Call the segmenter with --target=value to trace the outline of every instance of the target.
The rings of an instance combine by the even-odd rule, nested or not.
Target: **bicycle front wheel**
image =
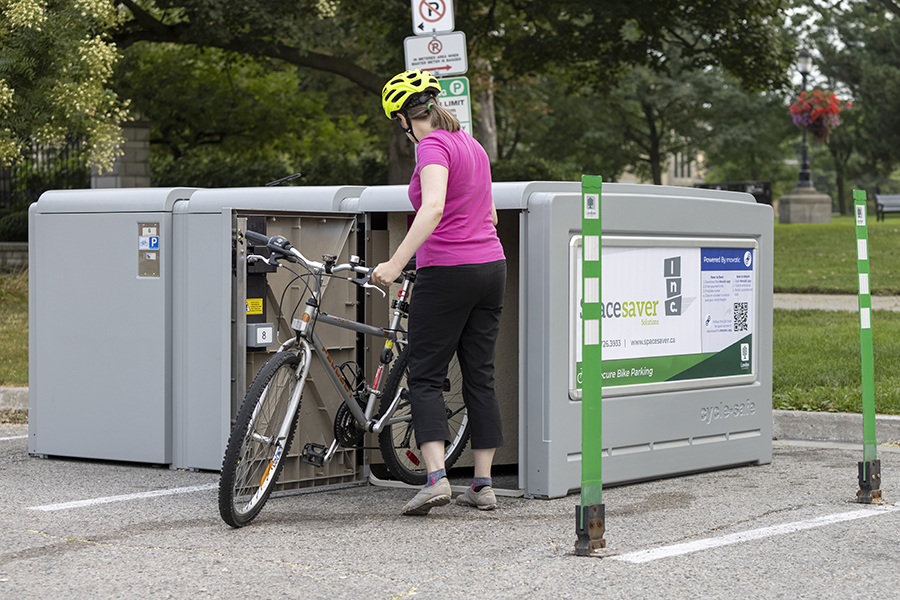
[[[221,516],[228,525],[236,528],[246,525],[260,512],[272,491],[284,464],[283,458],[289,450],[296,427],[299,411],[287,415],[291,397],[299,381],[300,358],[292,352],[283,351],[273,355],[263,366],[249,388],[231,433],[223,461],[219,486],[219,508]],[[279,431],[286,420],[292,421],[286,439],[279,439]]]
[[[427,477],[427,469],[418,447],[412,421],[408,420],[385,427],[379,435],[379,445],[386,467],[395,478],[412,485],[424,485]],[[468,416],[462,393],[462,375],[455,353],[450,363],[443,393],[451,440],[445,451],[445,468],[450,469],[462,453],[469,438]],[[385,385],[381,405],[382,415],[387,410],[399,390],[405,395],[400,401],[394,413],[393,418],[411,415],[407,381],[409,356],[407,347],[399,355],[391,370]]]

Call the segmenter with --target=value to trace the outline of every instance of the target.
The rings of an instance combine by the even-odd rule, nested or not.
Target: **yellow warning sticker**
[[[263,315],[263,298],[248,298],[246,301],[246,315]]]

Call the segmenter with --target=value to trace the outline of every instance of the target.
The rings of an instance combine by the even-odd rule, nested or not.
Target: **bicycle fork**
[[[258,494],[267,488],[266,483],[275,474],[277,465],[286,450],[285,443],[290,433],[290,429],[294,421],[293,417],[297,413],[307,378],[312,354],[308,343],[302,339],[300,350],[303,357],[294,376],[298,379],[298,383],[292,392],[285,418],[280,427],[275,440],[275,451],[261,478]],[[270,389],[267,385],[258,404],[258,408],[264,405],[266,397]]]

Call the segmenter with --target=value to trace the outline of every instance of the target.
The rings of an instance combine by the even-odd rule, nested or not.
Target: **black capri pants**
[[[443,440],[448,443],[451,439],[442,395],[443,385],[453,353],[457,353],[463,377],[463,398],[467,408],[472,449],[498,448],[503,445],[503,438],[499,405],[494,386],[494,359],[506,280],[506,260],[491,263],[426,267],[418,270],[409,317],[409,371],[408,380],[413,422],[417,443]]]

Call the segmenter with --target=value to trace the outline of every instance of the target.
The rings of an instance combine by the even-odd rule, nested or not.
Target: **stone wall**
[[[150,142],[150,124],[145,121],[134,121],[123,125],[123,135],[126,141],[123,146],[123,155],[117,158],[111,172],[104,172],[101,176],[96,168],[92,169],[91,184],[92,189],[105,188],[127,188],[150,187],[150,168],[149,164]]]
[[[28,269],[28,242],[0,242],[0,269],[6,272],[18,272]]]

